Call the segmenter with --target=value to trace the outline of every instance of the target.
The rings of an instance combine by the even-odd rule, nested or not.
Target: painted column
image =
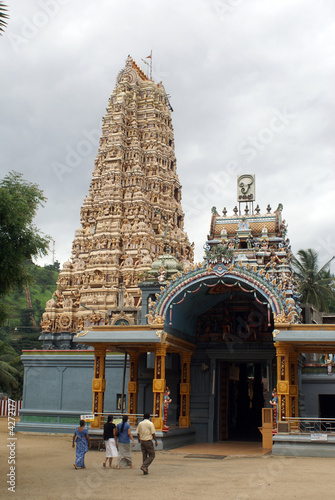
[[[296,351],[291,351],[289,355],[289,364],[290,368],[289,379],[289,415],[293,417],[299,417],[298,400],[298,365],[299,353],[295,352]]]
[[[106,348],[102,347],[96,347],[95,350],[94,377],[92,382],[93,400],[93,404],[92,413],[103,413],[104,409],[104,395],[106,386],[105,373],[105,368]],[[91,428],[98,428],[102,426],[104,419],[102,416],[97,416],[93,422],[91,422]]]
[[[179,427],[184,428],[189,427],[191,423],[190,420],[190,395],[191,391],[190,376],[190,370],[191,360],[192,354],[186,353],[181,353],[181,372],[180,395],[180,408]]]
[[[129,352],[130,359],[129,360],[129,371],[128,394],[128,410],[129,418],[131,425],[136,425],[137,423],[136,417],[131,416],[137,413],[137,407],[138,385],[138,365],[140,353],[138,352]]]
[[[281,344],[276,344],[277,366],[277,391],[279,407],[277,418],[277,422],[282,420],[288,415],[288,411],[289,405],[288,406],[289,388],[289,351],[288,347]]]
[[[155,350],[155,370],[153,384],[153,416],[152,420],[155,426],[156,430],[163,430],[163,404],[164,392],[166,384],[165,375],[165,367],[166,349],[167,349],[166,345],[158,345]]]
[[[295,352],[293,348],[288,344],[277,343],[275,344],[277,357],[277,389],[279,404],[279,412],[278,419],[279,421],[284,420],[284,417],[298,417],[298,390],[297,367],[299,354]]]

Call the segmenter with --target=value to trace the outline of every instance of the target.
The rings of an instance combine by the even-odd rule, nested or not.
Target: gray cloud
[[[171,96],[178,171],[183,187],[183,202],[189,236],[196,243],[196,260],[202,260],[202,247],[209,229],[210,209],[214,204],[221,211],[225,205],[230,213],[236,203],[236,174],[245,172],[256,173],[256,198],[263,211],[269,202],[273,208],[282,203],[294,252],[301,248],[319,248],[321,257],[325,260],[335,254],[334,225],[333,113],[334,99],[330,86],[334,79],[334,67],[332,62],[334,6],[331,0],[316,3],[311,0],[279,0],[268,1],[210,0],[155,2],[147,0],[134,1],[43,0],[26,2],[18,0],[10,8],[10,23],[1,43],[1,67],[0,128],[2,141],[0,171],[1,177],[13,169],[23,173],[26,179],[39,184],[49,199],[45,207],[39,211],[35,224],[56,241],[56,258],[62,263],[69,258],[73,236],[79,224],[80,207],[88,190],[97,150],[96,131],[101,131],[101,121],[117,76],[129,52],[138,63],[153,50],[154,77],[156,81],[162,80],[167,91]],[[69,171],[57,176],[55,165],[64,165],[71,155],[72,163]],[[295,116],[287,120],[278,118],[280,113]],[[51,256],[42,262],[51,262]]]

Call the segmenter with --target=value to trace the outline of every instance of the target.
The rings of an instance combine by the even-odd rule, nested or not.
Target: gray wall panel
[[[85,410],[85,412],[91,412],[92,408],[92,379],[93,371],[91,367],[82,368],[84,367],[77,368],[75,367],[62,367],[62,404],[61,409],[66,410],[71,410],[78,409]]]
[[[39,366],[30,366],[25,371],[24,383],[26,387],[25,394],[25,398],[23,404],[24,408],[60,409],[60,382],[61,372],[57,367]]]

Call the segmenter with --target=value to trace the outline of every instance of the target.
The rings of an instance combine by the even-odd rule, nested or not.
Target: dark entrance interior
[[[234,363],[220,362],[220,393],[219,416],[219,440],[244,440],[261,441],[261,434],[258,429],[262,424],[262,409],[265,405],[265,400],[267,391],[266,374],[266,363]]]
[[[319,417],[322,418],[335,418],[335,395],[319,395]]]
[[[269,373],[271,369],[275,352],[272,335],[274,326],[272,313],[268,304],[254,289],[246,289],[246,285],[232,280],[227,282],[209,285],[206,293],[203,297],[203,307],[207,303],[209,307],[201,314],[197,318],[195,333],[195,340],[199,354],[208,355],[215,360],[215,371],[217,375],[211,387],[211,392],[215,391],[213,440],[226,440],[261,441],[261,434],[258,428],[262,426],[262,409],[265,405],[266,394],[269,390],[268,384],[274,380],[273,372]],[[267,384],[263,383],[266,377]]]

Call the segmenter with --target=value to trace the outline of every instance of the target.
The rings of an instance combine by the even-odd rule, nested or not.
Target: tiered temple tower
[[[157,257],[165,252],[167,247],[176,260],[187,265],[193,260],[193,249],[184,230],[184,216],[181,205],[181,187],[176,170],[176,163],[170,103],[162,83],[157,84],[144,74],[129,55],[124,69],[118,74],[116,86],[110,98],[102,126],[102,135],[88,196],[84,200],[81,212],[81,226],[77,231],[73,242],[71,259],[65,263],[57,281],[57,289],[47,304],[41,324],[44,348],[70,348],[73,336],[76,332],[90,328],[94,325],[117,324],[136,324],[140,323],[141,292],[138,286]]]

